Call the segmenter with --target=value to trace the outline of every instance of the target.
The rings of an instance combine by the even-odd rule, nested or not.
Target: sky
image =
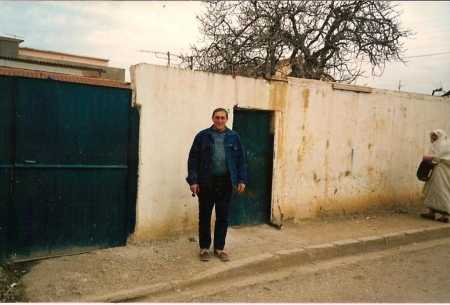
[[[138,1],[134,2],[116,1],[110,2],[76,1],[0,1],[0,35],[19,38],[25,40],[20,46],[110,59],[110,66],[127,68],[131,65],[144,62],[165,65],[167,61],[159,55],[141,51],[146,50],[175,53],[188,52],[191,45],[200,41],[200,34],[195,16],[203,12],[203,3],[195,1]],[[357,84],[386,89],[422,93],[431,94],[432,90],[440,87],[450,91],[450,1],[403,1],[397,3],[401,13],[402,26],[416,32],[413,38],[406,40],[404,44],[407,63],[391,63],[387,65],[381,77],[370,77],[358,79]],[[437,56],[429,54],[448,52]]]

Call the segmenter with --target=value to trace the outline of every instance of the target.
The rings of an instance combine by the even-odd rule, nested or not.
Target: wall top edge
[[[233,75],[218,73],[209,72],[196,70],[183,69],[174,67],[170,67],[166,65],[161,65],[146,63],[140,63],[130,66],[130,71],[136,71],[143,68],[147,67],[158,70],[163,71],[167,71],[187,73],[196,74],[201,74],[208,75],[216,77],[221,77],[229,79],[242,79],[260,82],[268,83],[271,81],[275,81],[288,82],[285,80],[276,78],[269,80],[263,78],[249,77],[237,75]]]
[[[323,81],[319,80],[289,77],[285,79],[275,78],[268,80],[261,78],[255,78],[242,76],[238,76],[194,70],[190,70],[173,67],[169,67],[165,65],[160,65],[148,63],[138,63],[130,67],[130,73],[134,74],[142,68],[149,67],[153,69],[157,69],[160,71],[168,71],[189,73],[196,74],[198,73],[208,75],[222,77],[225,79],[242,79],[255,81],[259,82],[260,81],[270,85],[270,83],[283,83],[294,84],[304,86],[311,85],[333,89],[352,91],[357,94],[362,93],[370,93],[391,95],[410,98],[431,100],[436,101],[446,101],[450,102],[450,98],[446,97],[434,96],[415,92],[399,91],[355,85]]]
[[[373,89],[374,88],[364,86],[360,86],[347,84],[333,83],[332,86],[333,89],[340,90],[351,91],[355,92],[368,93],[372,93]]]

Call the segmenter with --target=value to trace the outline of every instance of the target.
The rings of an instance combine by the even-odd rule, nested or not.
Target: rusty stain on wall
[[[321,180],[317,175],[314,171],[313,176],[314,183],[315,182],[317,183],[321,181]]]
[[[269,102],[270,108],[277,111],[281,111],[285,108],[286,104],[286,99],[288,88],[288,87],[287,83],[281,82],[270,82],[269,85]]]
[[[324,187],[324,198],[326,199],[328,198],[329,180],[330,180],[329,173],[329,162],[328,149],[325,153],[324,168],[324,182],[325,180]]]
[[[306,137],[304,134],[301,139],[301,143],[298,149],[297,154],[297,162],[300,163],[301,163],[305,155],[306,151],[307,142]]]
[[[403,118],[407,118],[407,110],[408,110],[406,106],[402,105],[401,104],[400,110],[402,114]]]
[[[328,199],[315,200],[312,204],[313,213],[309,217],[314,217],[324,215],[337,215],[342,214],[345,210],[345,213],[349,213],[364,212],[371,209],[390,208],[397,206],[416,206],[421,204],[420,195],[416,193],[407,191],[403,191],[396,194],[391,194],[387,193],[381,194],[363,194],[351,196],[335,196],[332,200]]]
[[[273,110],[282,111],[286,108],[286,100],[287,92],[288,88],[286,83],[282,82],[270,82],[269,101],[270,106]],[[284,158],[285,137],[284,136],[284,118],[281,112],[278,116],[278,128],[274,131],[277,133],[276,137],[277,141],[276,146],[277,152],[276,150],[275,154],[279,160]]]
[[[351,149],[350,164],[350,171],[353,171],[354,163],[354,148]],[[347,174],[348,170],[346,173],[346,176],[348,176]]]
[[[304,89],[303,92],[303,108],[305,112],[306,112],[309,106],[309,89]]]
[[[309,145],[311,144],[308,138],[305,130],[307,123],[307,112],[309,105],[310,92],[308,88],[304,88],[302,91],[302,95],[303,103],[302,108],[304,115],[301,130],[302,137],[301,138],[300,145],[297,151],[297,162],[300,164],[303,160],[307,151]]]

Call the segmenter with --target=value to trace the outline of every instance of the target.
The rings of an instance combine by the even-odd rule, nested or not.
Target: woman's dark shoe
[[[420,216],[423,218],[428,219],[435,220],[435,213],[433,212],[429,212],[425,213],[421,213]]]
[[[440,217],[436,220],[444,223],[448,223],[449,221],[448,217],[444,216],[442,216]]]

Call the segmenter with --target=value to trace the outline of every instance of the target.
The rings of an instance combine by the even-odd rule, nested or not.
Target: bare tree
[[[374,75],[377,70],[382,72],[386,63],[395,60],[402,61],[401,56],[403,52],[402,39],[411,35],[410,31],[401,29],[398,13],[395,6],[390,2],[371,0],[341,1],[298,1],[276,0],[270,1],[249,0],[245,1],[206,1],[206,11],[198,17],[203,42],[192,47],[192,53],[188,58],[195,69],[212,72],[269,78],[274,75],[281,61],[288,62],[291,69],[290,76],[297,77],[351,82],[362,74],[361,66],[364,61],[370,63]]]

